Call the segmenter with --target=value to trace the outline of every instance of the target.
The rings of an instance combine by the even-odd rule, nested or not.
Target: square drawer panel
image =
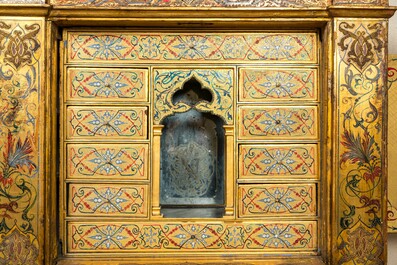
[[[286,101],[306,100],[307,101],[317,101],[318,97],[318,70],[315,68],[284,68],[280,69],[274,68],[241,68],[239,71],[239,102],[253,102]]]
[[[316,215],[316,184],[258,184],[256,185],[240,185],[238,189],[239,193],[238,203],[239,211],[239,217],[246,217],[250,218],[255,217],[278,216],[312,216]]]
[[[96,184],[90,183],[88,184],[69,184],[68,189],[69,198],[68,203],[68,216],[83,216],[87,217],[94,216],[103,216],[107,217],[114,216],[128,216],[128,218],[144,218],[148,217],[148,185],[112,184]]]
[[[112,143],[90,144],[88,143],[84,144],[67,144],[67,178],[82,179],[98,179],[115,180],[119,179],[128,180],[144,180],[148,179],[148,144],[116,144]]]
[[[304,179],[318,179],[318,173],[319,160],[318,153],[318,144],[290,144],[286,145],[239,145],[239,178],[242,179]]]
[[[68,222],[67,227],[68,231],[67,236],[67,250],[71,253],[130,253],[148,253],[153,254],[154,249],[158,252],[177,253],[205,253],[221,251],[226,253],[247,252],[255,253],[262,252],[287,251],[297,252],[306,251],[315,251],[317,247],[317,221],[305,221],[296,220],[287,222],[283,221],[265,222],[261,221],[255,222],[216,221],[198,222],[163,221],[147,222]]]
[[[114,139],[145,140],[147,139],[147,114],[148,108],[135,106],[135,107],[95,107],[67,106],[67,139],[79,139],[83,138],[94,139]]]
[[[279,140],[288,139],[292,140],[303,139],[309,139],[313,140],[318,139],[318,106],[266,106],[240,106],[238,110],[239,116],[239,139],[244,140]]]
[[[106,68],[69,68],[68,71],[67,93],[66,98],[69,100],[84,102],[88,100],[94,100],[98,102],[103,101],[115,101],[144,102],[148,102],[148,69],[128,69]]]

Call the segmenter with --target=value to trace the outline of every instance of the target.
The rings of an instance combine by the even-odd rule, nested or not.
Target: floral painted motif
[[[306,107],[240,107],[239,110],[240,123],[239,128],[239,139],[289,139],[295,138],[316,139],[318,135],[317,121],[318,117],[317,111],[317,107],[308,106]]]
[[[279,100],[317,100],[318,87],[317,82],[317,69],[311,69],[276,69],[262,68],[264,69],[254,68],[242,68],[240,71],[239,81],[240,79],[239,92],[239,101],[244,102],[259,102]]]
[[[40,146],[39,142],[40,120],[39,116],[40,108],[39,97],[41,85],[39,75],[43,68],[42,50],[43,36],[42,26],[45,19],[17,18],[0,21],[0,196],[0,264],[37,264],[39,258],[38,243],[37,239],[42,229],[39,223],[41,214],[38,204],[38,194],[39,180],[41,176],[39,160]]]
[[[283,185],[279,184],[275,185],[261,185],[239,185],[239,213],[240,217],[247,217],[291,215],[298,214],[312,215],[316,214],[316,188],[314,184],[298,185]]]
[[[382,224],[386,217],[382,213],[384,173],[382,157],[383,149],[382,143],[383,123],[382,105],[386,86],[383,70],[386,66],[385,59],[386,22],[382,20],[372,20],[358,21],[352,20],[350,21],[337,21],[337,55],[340,62],[337,67],[337,89],[339,94],[338,99],[339,149],[338,156],[339,160],[337,189],[341,200],[337,207],[338,229],[339,233],[337,238],[338,252],[336,259],[338,264],[351,262],[355,264],[381,264],[381,257],[383,250],[384,232]]]
[[[264,250],[264,251],[289,249],[290,250],[305,250],[312,251],[317,247],[316,231],[316,222],[310,221],[303,221],[295,223],[252,223],[242,224],[228,223],[222,224],[218,223],[214,224],[188,223],[179,224],[165,223],[150,223],[106,224],[95,224],[69,223],[68,228],[71,232],[72,237],[68,245],[69,252],[132,252],[155,249],[190,251],[200,251],[222,250],[230,252]]]
[[[147,107],[121,108],[75,107],[68,107],[67,119],[69,123],[68,126],[68,138],[85,137],[99,137],[103,138],[116,137],[122,138],[123,137],[133,137],[139,139],[147,139]]]
[[[68,144],[67,148],[68,160],[67,162],[68,166],[67,178],[79,178],[85,179],[88,177],[98,179],[110,179],[114,180],[119,179],[147,179],[148,147],[146,144],[110,144]]]
[[[111,186],[107,185],[95,184],[86,185],[82,184],[69,184],[69,191],[70,198],[69,203],[69,214],[72,216],[91,216],[95,215],[112,216],[128,215],[129,217],[147,217],[147,186],[143,185],[118,185],[114,184]]]
[[[121,69],[89,69],[73,68],[68,70],[68,80],[69,78],[67,96],[69,100],[84,102],[88,99],[93,99],[97,101],[104,100],[104,101],[115,100],[124,100],[140,102],[146,102],[148,98],[147,83],[147,70],[141,69],[132,69],[127,70]]]
[[[294,178],[317,178],[317,162],[318,164],[317,150],[318,146],[310,144],[303,145],[241,145],[239,151],[240,174],[239,175],[240,178],[256,178],[263,179],[267,177],[272,179],[282,177],[287,177],[294,176]]]
[[[284,62],[317,63],[316,33],[291,33],[231,34],[226,33],[190,34],[184,33],[174,34],[154,33],[148,34],[111,32],[107,33],[92,33],[70,32],[68,38],[68,62],[106,62],[133,63],[149,63],[170,62],[174,63],[195,62],[248,61],[252,63],[279,63]],[[239,43],[239,50],[233,43]]]

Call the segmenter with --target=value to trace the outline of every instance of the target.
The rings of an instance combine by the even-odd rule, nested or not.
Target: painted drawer
[[[103,101],[113,101],[144,102],[148,102],[148,70],[144,69],[128,69],[106,68],[69,68],[67,73],[68,77],[67,88],[67,99],[70,100],[84,102],[88,100]]]
[[[239,179],[273,179],[277,178],[282,179],[299,179],[308,178],[313,179],[318,178],[318,169],[319,165],[318,148],[317,144],[290,144],[286,145],[239,145]]]
[[[159,63],[170,62],[174,63],[197,62],[222,62],[229,61],[259,63],[316,63],[318,59],[317,50],[317,34],[313,32],[302,33],[235,33],[143,33],[109,31],[101,33],[93,32],[68,32],[67,62],[82,62],[86,63],[101,62],[134,63]]]
[[[68,189],[69,189],[68,212],[69,216],[106,216],[128,216],[128,218],[146,218],[148,215],[148,186],[146,185],[104,184],[91,184],[69,184]]]
[[[244,140],[266,140],[289,139],[293,140],[302,139],[318,139],[318,106],[304,106],[300,107],[296,106],[291,107],[279,106],[268,106],[264,107],[258,106],[240,106],[238,111],[239,115],[239,139]]]
[[[278,216],[289,216],[293,215],[300,216],[312,216],[316,215],[316,184],[259,184],[257,185],[240,185],[238,189],[239,193],[238,197],[239,217],[246,217],[250,218],[255,217]]]
[[[166,252],[175,251],[179,253],[210,252],[222,251],[230,253],[243,252],[269,252],[277,250],[288,251],[315,251],[317,247],[317,221],[263,222],[249,222],[245,223],[225,222],[208,222],[204,223],[182,222],[157,222],[133,222],[123,223],[115,222],[109,223],[99,222],[93,223],[83,222],[68,222],[68,229],[67,250],[72,253],[79,252],[103,253],[138,252],[143,253],[148,252],[153,253],[154,248],[157,252]]]
[[[280,69],[272,68],[241,68],[239,71],[239,102],[253,102],[286,101],[306,100],[315,101],[318,99],[318,71],[314,68],[284,68]]]
[[[142,140],[147,139],[147,107],[95,107],[91,107],[69,106],[67,109],[67,138],[70,139],[74,138],[105,139],[119,139],[121,138],[134,140],[132,139]]]
[[[127,180],[144,180],[148,179],[148,144],[116,144],[112,143],[94,144],[90,144],[67,144],[67,178],[82,179],[98,179],[115,180],[120,179]]]

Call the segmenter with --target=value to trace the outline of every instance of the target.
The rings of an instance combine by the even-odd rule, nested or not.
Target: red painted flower
[[[373,184],[375,180],[375,178],[382,176],[381,175],[381,168],[379,166],[375,166],[373,170],[366,172],[363,174],[364,179],[368,182],[370,180]]]

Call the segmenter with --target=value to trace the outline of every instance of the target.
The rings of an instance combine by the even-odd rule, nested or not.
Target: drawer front
[[[102,68],[95,69],[91,68],[69,68],[67,74],[68,74],[67,93],[67,99],[75,101],[84,102],[88,100],[103,101],[123,101],[127,100],[130,102],[148,102],[148,70],[144,69],[124,69],[110,68],[106,69]]]
[[[74,138],[117,139],[123,138],[128,139],[135,139],[142,140],[147,139],[147,107],[135,107],[131,108],[123,107],[118,108],[112,107],[85,107],[69,106],[67,109],[67,138],[70,139]]]
[[[259,63],[314,63],[318,62],[317,49],[317,38],[316,33],[262,33],[258,34],[226,33],[154,33],[114,32],[110,31],[105,33],[89,32],[68,32],[68,52],[67,63],[74,63],[78,62],[83,63],[103,62],[115,63],[162,63],[166,62],[173,63],[196,62],[222,62],[227,61]]]
[[[280,101],[305,100],[316,101],[318,97],[317,69],[304,68],[302,69],[290,68],[277,69],[259,68],[242,68],[239,72],[239,102],[259,102]]]
[[[207,222],[203,223],[179,222],[147,222],[143,223],[138,222],[120,223],[116,222],[108,223],[101,222],[95,223],[68,222],[68,252],[89,252],[93,253],[148,252],[153,253],[153,248],[157,251],[175,251],[187,253],[206,251],[210,252],[222,250],[230,253],[263,251],[268,252],[277,250],[304,251],[315,251],[317,247],[317,221],[265,222],[236,223],[232,222]]]
[[[316,184],[259,184],[257,185],[239,185],[239,217],[246,217],[250,218],[255,217],[278,216],[289,216],[293,215],[300,216],[312,216],[316,215]]]
[[[86,144],[67,144],[67,178],[76,179],[98,179],[115,180],[120,179],[127,180],[144,180],[148,179],[148,144],[113,144],[115,143],[91,144]]]
[[[241,106],[239,109],[239,139],[246,140],[265,140],[288,139],[292,140],[301,139],[318,139],[318,109],[316,106],[294,107],[278,107],[274,106],[264,107],[254,106],[256,107]]]
[[[95,184],[91,183],[89,184],[69,184],[69,195],[68,212],[69,216],[102,216],[106,217],[111,216],[127,216],[130,218],[146,218],[148,215],[148,185],[139,185]]]
[[[306,144],[302,145],[298,144],[291,144],[287,145],[239,145],[239,179],[273,179],[277,178],[282,179],[297,179],[308,178],[313,179],[318,178],[318,168],[319,164],[318,149],[318,145],[314,144]]]

